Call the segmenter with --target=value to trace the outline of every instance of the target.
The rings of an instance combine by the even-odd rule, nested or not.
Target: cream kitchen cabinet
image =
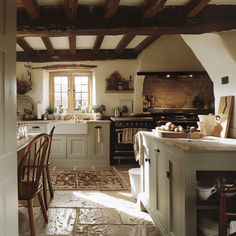
[[[53,135],[53,139],[51,147],[50,156],[51,161],[56,161],[62,159],[62,160],[66,158],[67,154],[67,148],[66,150],[67,145],[66,136],[64,135]]]
[[[88,157],[91,162],[95,165],[105,166],[109,166],[110,160],[110,122],[96,121],[98,122],[89,122],[88,125]]]
[[[66,134],[67,130],[71,131],[70,127],[70,123],[65,123],[68,129],[63,129],[64,123],[62,123],[57,127],[56,125],[55,133],[53,136],[53,140],[51,150],[51,160],[52,164],[58,165],[73,166],[110,166],[110,121],[86,121],[87,126],[87,130],[84,129],[86,134]]]
[[[67,138],[67,158],[70,159],[81,160],[85,160],[88,158],[87,151],[88,153],[87,146],[88,146],[87,135],[68,135]]]

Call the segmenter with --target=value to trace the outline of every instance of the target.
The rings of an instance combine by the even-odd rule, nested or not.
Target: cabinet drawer
[[[27,129],[28,133],[47,133],[47,124],[27,124]]]

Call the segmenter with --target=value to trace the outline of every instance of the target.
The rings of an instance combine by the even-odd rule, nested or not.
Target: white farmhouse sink
[[[52,128],[55,124],[55,127],[54,134],[88,134],[88,124],[86,123],[81,123],[63,122],[53,122],[50,124]]]

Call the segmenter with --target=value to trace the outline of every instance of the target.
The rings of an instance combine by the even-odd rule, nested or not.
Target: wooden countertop
[[[23,138],[17,140],[17,152],[24,148],[37,134],[29,134],[29,135],[25,137],[21,137]]]

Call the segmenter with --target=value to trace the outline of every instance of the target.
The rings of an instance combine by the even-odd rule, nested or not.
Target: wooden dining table
[[[19,139],[17,139],[17,161],[18,167],[24,155],[25,150],[27,146],[37,134],[35,134],[31,133],[33,134],[28,134],[28,135],[23,137]]]

